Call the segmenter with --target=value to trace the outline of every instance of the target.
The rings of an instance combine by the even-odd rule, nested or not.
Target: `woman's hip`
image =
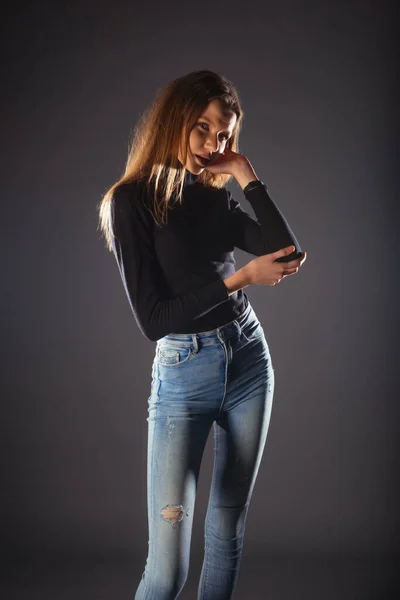
[[[152,393],[149,399],[151,405],[165,406],[170,405],[175,408],[186,406],[188,411],[215,411],[221,407],[223,400],[232,394],[241,401],[256,392],[262,394],[262,390],[270,388],[273,377],[273,368],[268,344],[263,329],[252,308],[249,304],[243,314],[233,321],[213,331],[194,334],[173,334],[158,340],[153,363]]]

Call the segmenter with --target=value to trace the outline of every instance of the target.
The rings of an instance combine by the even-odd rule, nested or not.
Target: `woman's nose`
[[[207,146],[210,150],[212,152],[217,152],[219,148],[219,141],[217,137],[209,137],[207,141]]]

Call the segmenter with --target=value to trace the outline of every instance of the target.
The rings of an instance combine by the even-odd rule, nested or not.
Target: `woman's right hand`
[[[306,251],[300,257],[292,261],[286,263],[278,262],[274,262],[279,258],[291,254],[296,248],[292,245],[278,251],[255,258],[246,265],[248,269],[251,284],[268,285],[273,286],[281,281],[284,277],[295,274],[306,259]]]

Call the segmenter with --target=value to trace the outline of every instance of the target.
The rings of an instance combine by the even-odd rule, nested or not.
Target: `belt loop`
[[[198,335],[196,334],[192,334],[193,348],[193,352],[196,353],[198,352]]]
[[[242,327],[238,321],[236,319],[234,322],[238,331],[238,335],[239,339],[242,333]]]

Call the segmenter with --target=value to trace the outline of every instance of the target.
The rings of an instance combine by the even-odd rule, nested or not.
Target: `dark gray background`
[[[232,2],[147,4],[85,1],[17,3],[3,15],[2,168],[2,484],[1,503],[4,582],[10,598],[131,599],[142,572],[147,551],[146,477],[147,405],[155,343],[144,338],[135,323],[112,254],[108,253],[97,227],[97,205],[103,193],[122,174],[132,127],[160,88],[176,77],[204,67],[222,73],[236,83],[246,115],[239,144],[288,220],[309,258],[297,274],[274,287],[254,286],[245,289],[268,337],[276,375],[275,397],[267,444],[248,517],[243,558],[236,599],[336,599],[393,598],[399,531],[398,454],[398,298],[394,283],[398,270],[395,248],[396,218],[395,125],[398,102],[394,81],[395,32],[392,5],[385,2]],[[210,437],[201,473],[193,535],[191,572],[182,599],[195,598],[203,548],[203,525],[211,473],[212,441]],[[254,214],[234,181],[229,187],[247,211]],[[236,250],[238,268],[254,257]]]

